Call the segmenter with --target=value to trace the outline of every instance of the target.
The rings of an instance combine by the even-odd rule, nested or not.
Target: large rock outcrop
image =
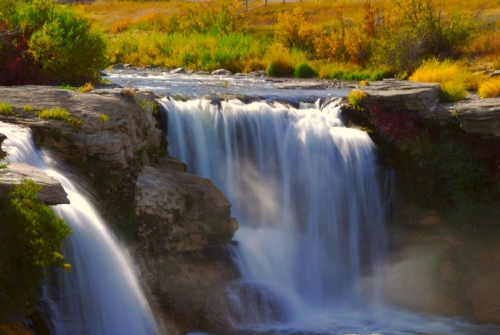
[[[500,98],[492,98],[488,99],[467,100],[456,104],[452,108],[463,130],[468,133],[481,136],[483,138],[500,138]]]
[[[230,241],[238,227],[236,220],[230,216],[230,210],[231,204],[223,194],[213,184],[210,180],[194,175],[177,171],[159,166],[145,166],[139,176],[137,181],[135,211],[138,223],[138,230],[139,238],[144,245],[148,245],[151,253],[161,253],[200,250],[204,248],[217,246]]]
[[[139,153],[160,145],[161,131],[155,127],[156,121],[151,113],[142,109],[139,101],[136,97],[136,91],[129,89],[99,89],[84,94],[73,91],[44,86],[24,86],[20,87],[1,87],[0,92],[0,101],[13,106],[13,115],[0,114],[1,121],[29,126],[34,132],[38,143],[55,149],[76,163],[94,165],[96,170],[128,166],[134,159],[148,160],[146,153]],[[72,113],[71,118],[83,120],[79,126],[58,119],[40,119],[35,112],[45,109],[64,108]],[[25,105],[30,105],[35,111],[24,112]],[[110,118],[106,121],[102,120],[102,113]],[[146,96],[140,98],[144,101],[149,101]]]
[[[135,249],[143,260],[142,265],[152,292],[151,298],[155,303],[155,311],[161,315],[161,319],[176,327],[176,330],[169,330],[168,334],[180,334],[196,330],[199,317],[208,296],[220,285],[236,278],[236,272],[230,256],[223,244],[230,242],[239,224],[230,215],[231,204],[227,199],[213,184],[210,180],[184,172],[186,164],[171,158],[159,159],[157,165],[144,167],[138,177],[134,207],[138,240]]]
[[[10,192],[12,188],[12,185],[19,185],[25,179],[30,179],[36,184],[42,186],[42,190],[39,191],[38,196],[40,200],[48,205],[69,204],[70,202],[65,191],[60,182],[33,166],[23,163],[9,163],[5,169],[0,169],[0,194],[6,194]]]
[[[367,95],[362,101],[364,105],[370,106],[375,106],[380,108],[401,109],[416,112],[426,119],[433,119],[437,117],[437,107],[439,100],[439,83],[422,83],[398,80],[384,80],[382,81],[369,82],[366,86],[362,86],[361,90]]]

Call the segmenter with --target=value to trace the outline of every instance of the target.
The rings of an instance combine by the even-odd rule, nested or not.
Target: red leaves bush
[[[28,50],[27,39],[23,37],[20,31],[16,30],[9,30],[7,24],[0,20],[0,85],[26,85],[37,83],[37,77],[36,70],[34,67],[34,59]]]
[[[422,121],[420,117],[412,112],[402,111],[395,109],[386,109],[379,107],[371,107],[369,111],[372,123],[378,128],[385,137],[392,141],[400,142],[407,140],[414,140],[419,136],[422,130]]]

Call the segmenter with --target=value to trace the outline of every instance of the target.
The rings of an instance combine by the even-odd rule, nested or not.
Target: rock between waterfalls
[[[69,204],[70,202],[65,191],[60,182],[33,166],[23,163],[9,163],[6,169],[0,169],[0,194],[4,195],[10,192],[13,184],[16,185],[20,185],[23,179],[31,179],[34,183],[43,187],[41,191],[38,194],[39,200],[49,205]]]
[[[200,250],[209,247],[219,246],[230,241],[238,228],[237,220],[230,216],[231,203],[210,180],[194,175],[173,170],[163,166],[145,166],[139,175],[136,186],[135,211],[138,225],[137,230],[141,244],[147,248],[150,254],[160,254]]]

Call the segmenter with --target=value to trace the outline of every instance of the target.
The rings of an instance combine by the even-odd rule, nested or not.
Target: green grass
[[[240,33],[233,33],[222,35],[211,32],[184,34],[179,33],[165,34],[154,32],[126,31],[115,36],[111,41],[112,45],[111,49],[115,50],[112,61],[123,62],[143,66],[150,64],[156,66],[182,67],[192,69],[197,69],[209,71],[222,68],[235,72],[243,71],[248,61],[262,58],[266,50],[267,43],[262,41],[253,39],[251,35]]]
[[[100,120],[104,122],[105,122],[109,121],[110,117],[108,115],[104,114],[100,114]]]
[[[57,88],[61,89],[68,90],[76,91],[76,88],[71,86],[72,85],[64,84],[66,85],[62,85]]]
[[[82,119],[78,119],[70,117],[71,116],[71,112],[64,108],[54,108],[50,109],[42,109],[42,111],[38,112],[37,115],[39,118],[46,119],[54,119],[63,121],[69,123],[70,125],[75,127],[81,124],[83,121]]]
[[[28,104],[24,106],[23,111],[26,112],[33,112],[34,110],[34,108],[30,105]]]
[[[294,76],[297,78],[313,78],[318,76],[318,71],[314,68],[308,63],[304,62],[299,64],[294,68]]]
[[[384,69],[364,69],[359,66],[349,64],[333,63],[328,63],[326,64],[321,64],[319,68],[319,77],[325,79],[336,79],[340,80],[361,81],[374,81],[381,80],[388,76],[388,71]]]
[[[11,105],[4,103],[0,103],[0,114],[3,114],[8,115],[13,114],[12,107]]]

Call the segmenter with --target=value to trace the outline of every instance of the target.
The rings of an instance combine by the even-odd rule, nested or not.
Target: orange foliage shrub
[[[319,26],[307,22],[305,14],[300,7],[296,7],[292,12],[285,12],[278,15],[278,22],[275,27],[275,41],[290,49],[296,48],[304,50],[307,50],[313,47],[313,41],[316,36],[320,36],[323,32]]]
[[[110,29],[110,31],[112,34],[116,34],[124,31],[128,28],[134,24],[133,20],[129,18],[125,18],[114,23],[113,24]]]

